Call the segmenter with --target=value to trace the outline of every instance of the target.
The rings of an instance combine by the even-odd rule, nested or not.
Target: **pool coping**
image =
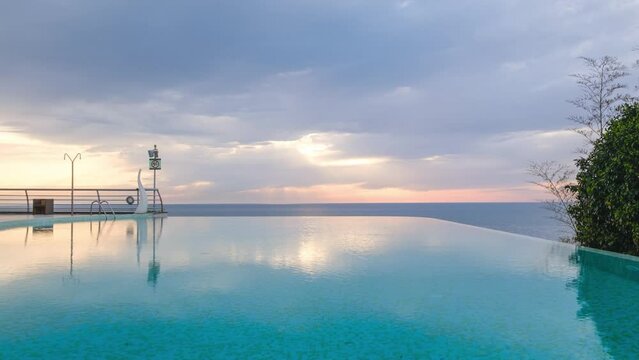
[[[98,215],[61,215],[44,215],[40,217],[17,219],[10,219],[0,220],[0,230],[5,230],[14,228],[48,226],[60,223],[83,222],[115,220],[141,219],[154,217],[155,215],[151,213],[145,214],[122,214],[110,215],[106,218],[104,214]]]

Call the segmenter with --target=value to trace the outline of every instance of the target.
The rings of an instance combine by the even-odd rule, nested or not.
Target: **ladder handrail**
[[[115,221],[116,217],[115,213],[112,207],[108,201],[104,200],[103,202],[102,200],[102,203],[107,205],[109,208],[113,216],[113,218]],[[104,212],[106,217],[106,210]]]
[[[152,190],[155,192],[156,192],[159,198],[160,202],[160,212],[163,213],[164,213],[164,207],[162,197],[160,193],[159,189],[156,188]],[[158,213],[157,212],[154,206],[153,211],[154,213]]]
[[[25,189],[25,194],[27,206],[27,213],[30,213],[30,203],[29,198],[28,189]]]
[[[102,205],[104,204],[108,206],[112,214],[114,219],[116,219],[116,216],[114,211],[112,207],[108,201],[104,200],[100,201],[101,200],[95,200],[91,203],[90,208],[90,215],[93,215],[93,205],[97,203],[98,205],[98,216],[101,212],[105,215],[105,219],[108,219],[108,215],[106,211],[106,207],[103,209]]]
[[[90,216],[94,215],[93,214],[93,206],[95,203],[99,203],[99,200],[95,200],[91,203],[90,208]],[[99,211],[98,212],[99,214]]]

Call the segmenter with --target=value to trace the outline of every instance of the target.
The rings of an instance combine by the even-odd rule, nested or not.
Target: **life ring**
[[[132,196],[127,196],[126,201],[127,204],[129,205],[133,205],[135,202],[135,198]]]

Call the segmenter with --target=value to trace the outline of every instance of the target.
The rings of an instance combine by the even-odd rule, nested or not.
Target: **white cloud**
[[[502,63],[500,67],[502,71],[507,72],[516,72],[524,70],[528,67],[528,64],[524,61],[519,61],[517,62],[508,62]]]
[[[422,158],[423,161],[430,161],[428,162],[440,161],[444,160],[445,156],[441,155],[432,155],[434,156],[430,156]]]
[[[190,190],[200,188],[207,188],[212,186],[214,184],[210,181],[194,181],[194,182],[187,184],[178,185],[174,186],[174,189],[181,192],[186,190]]]
[[[398,3],[398,7],[401,9],[403,9],[409,7],[413,2],[413,0],[400,0]]]

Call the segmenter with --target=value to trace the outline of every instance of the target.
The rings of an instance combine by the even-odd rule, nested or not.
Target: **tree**
[[[577,160],[578,171],[576,184],[569,187],[576,195],[576,201],[569,208],[569,213],[574,219],[576,230],[575,240],[581,244],[590,247],[635,255],[639,255],[639,102],[622,106],[620,114],[609,122],[608,129],[594,142],[593,149],[587,157]]]
[[[580,58],[583,62],[586,68],[585,72],[570,75],[576,79],[582,95],[568,102],[577,107],[583,113],[570,116],[568,118],[579,126],[575,131],[585,137],[591,145],[604,134],[619,105],[629,100],[629,95],[624,91],[628,86],[620,80],[629,75],[625,66],[614,57],[606,56],[599,58],[592,58],[584,57]],[[539,180],[532,183],[540,186],[553,196],[553,200],[545,201],[545,207],[551,211],[553,218],[569,226],[574,232],[576,228],[575,223],[568,209],[574,202],[574,194],[569,190],[575,173],[572,166],[558,163],[554,161],[547,161],[538,163],[534,162],[529,166],[528,172]],[[578,152],[584,155],[588,153],[587,149],[578,149]]]
[[[610,120],[615,116],[617,107],[623,103],[629,100],[629,95],[624,90],[628,87],[620,80],[629,75],[625,67],[617,58],[609,56],[598,58],[591,58],[585,57],[581,58],[586,68],[586,72],[570,75],[577,79],[577,83],[582,91],[581,96],[568,101],[582,111],[582,113],[568,117],[580,127],[574,130],[584,136],[592,144],[605,132],[609,125]]]
[[[638,69],[639,69],[639,59],[637,59],[634,64],[634,67]],[[636,90],[639,90],[639,85],[638,83],[635,87]],[[639,47],[637,47],[633,50],[639,52]]]
[[[552,199],[544,201],[544,207],[552,213],[552,218],[561,222],[569,226],[573,232],[576,231],[575,224],[568,210],[575,200],[575,194],[571,189],[572,182],[575,172],[573,167],[553,161],[546,161],[538,163],[532,162],[529,167],[529,173],[539,180],[532,183],[544,188],[548,193],[552,195]],[[571,240],[569,238],[563,240]]]

